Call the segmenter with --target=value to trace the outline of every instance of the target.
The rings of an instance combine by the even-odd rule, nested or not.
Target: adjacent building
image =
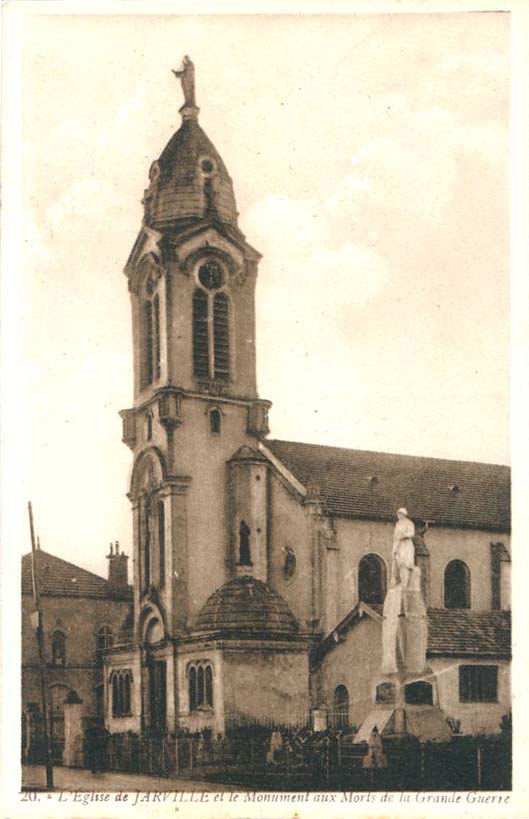
[[[40,589],[48,683],[48,705],[50,713],[54,748],[59,758],[64,740],[64,703],[67,698],[74,696],[82,700],[84,715],[103,718],[105,710],[103,678],[103,652],[116,642],[130,639],[129,631],[132,627],[132,588],[128,585],[127,572],[128,557],[115,544],[110,547],[108,578],[103,578],[58,557],[39,549],[35,552]],[[32,725],[40,732],[41,695],[38,647],[32,616],[35,609],[33,594],[32,557],[30,552],[22,557],[22,704],[26,741],[29,742]]]

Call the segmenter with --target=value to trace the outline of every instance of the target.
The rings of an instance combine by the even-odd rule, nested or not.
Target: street
[[[130,791],[170,791],[201,792],[228,791],[243,791],[248,789],[235,785],[211,783],[202,781],[180,778],[169,778],[117,772],[93,773],[86,769],[59,767],[54,767],[54,790],[59,791],[96,791],[101,792]],[[29,789],[40,788],[45,789],[46,781],[45,765],[22,765],[22,786]]]

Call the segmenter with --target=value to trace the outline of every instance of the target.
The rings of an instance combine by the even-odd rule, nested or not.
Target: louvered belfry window
[[[158,283],[149,275],[145,285],[145,297],[143,302],[142,367],[142,388],[146,388],[161,377],[161,337],[160,314],[160,297],[155,291]]]
[[[208,297],[206,293],[200,289],[196,289],[193,298],[193,354],[194,374],[203,377],[208,377],[209,373],[209,343],[208,320]]]
[[[198,272],[199,286],[195,290],[193,298],[193,371],[196,376],[228,381],[230,376],[229,310],[229,298],[224,292],[219,292],[225,283],[224,271],[219,263],[210,259],[201,265]]]
[[[229,376],[229,337],[228,333],[229,329],[228,322],[228,299],[224,293],[217,293],[214,297],[213,322],[214,326],[214,377],[223,380],[228,380]]]

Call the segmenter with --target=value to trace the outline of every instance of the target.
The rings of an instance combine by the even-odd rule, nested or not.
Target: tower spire
[[[181,68],[177,70],[172,69],[173,74],[180,79],[184,96],[184,104],[179,110],[184,121],[188,119],[198,120],[199,109],[196,104],[195,83],[195,70],[193,62],[187,54],[183,59]]]

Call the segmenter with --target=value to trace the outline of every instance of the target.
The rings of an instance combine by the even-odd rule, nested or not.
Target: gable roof
[[[42,550],[36,550],[40,595],[47,596],[83,597],[120,599],[129,600],[132,595],[132,586],[121,592],[113,590],[106,579]],[[33,595],[31,552],[22,557],[22,595]]]
[[[365,451],[278,440],[265,440],[265,445],[304,486],[317,484],[322,501],[328,514],[339,517],[394,521],[397,509],[405,505],[411,518],[425,520],[435,525],[502,531],[510,531],[510,470],[507,466]]]
[[[428,608],[428,624],[427,656],[500,658],[509,659],[511,655],[511,611],[478,611],[459,609],[450,609]],[[313,652],[312,659],[313,666],[318,665],[325,655],[342,641],[350,630],[354,628],[366,614],[382,626],[382,605],[359,602],[337,626],[330,635],[326,636]]]

